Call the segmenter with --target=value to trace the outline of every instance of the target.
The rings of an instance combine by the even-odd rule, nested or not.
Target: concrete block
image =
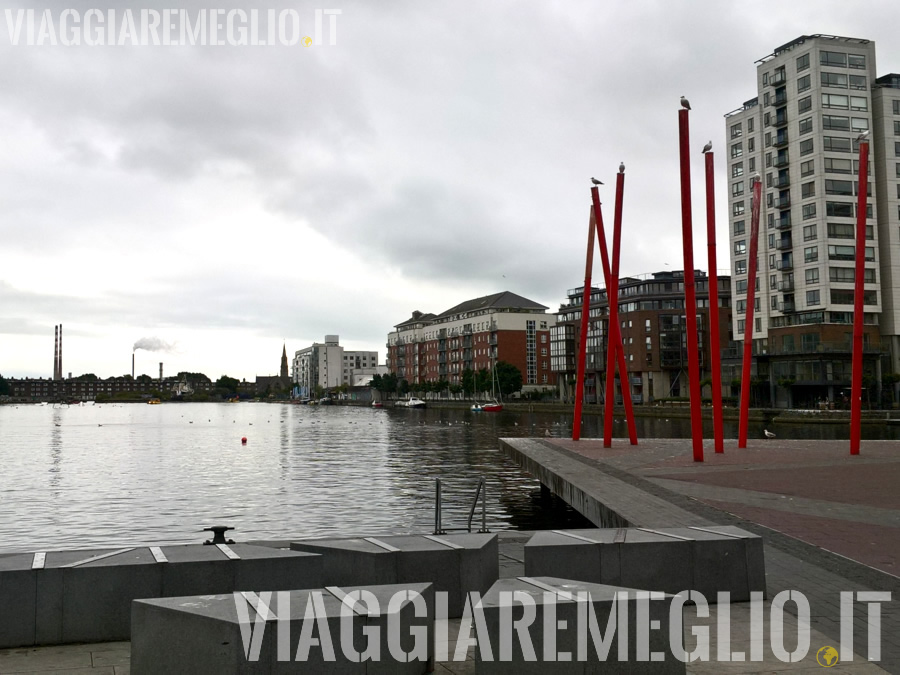
[[[234,544],[229,547],[241,558],[235,561],[234,585],[228,590],[243,591],[270,591],[318,588],[323,585],[322,574],[323,564],[321,555],[313,553],[285,550],[242,544]]]
[[[354,661],[346,654],[342,639],[342,597],[364,588],[352,587],[290,591],[272,595],[268,609],[260,613],[243,603],[250,625],[243,625],[249,645],[259,639],[258,660],[248,661],[234,594],[134,601],[131,649],[131,670],[136,675],[177,672],[191,672],[199,675],[224,673],[397,673],[410,675],[428,672],[433,668],[434,595],[430,584],[404,584],[364,587],[377,601],[379,611],[369,613],[361,602],[349,615],[350,629],[346,651],[365,652],[371,638],[378,647],[378,660]],[[393,643],[406,653],[412,653],[417,631],[424,642],[424,659],[401,663],[393,658],[390,647]],[[424,601],[424,612],[415,617],[416,607],[406,596],[407,592],[419,593]],[[301,651],[300,643],[303,637],[313,637],[321,642]],[[388,625],[396,627],[399,640],[389,640]],[[334,659],[330,659],[324,643],[332,647]],[[400,593],[395,605],[390,601]]]
[[[691,540],[677,538],[629,527],[626,531],[624,542],[605,547],[601,552],[601,566],[608,552],[616,549],[619,555],[620,573],[618,584],[626,587],[665,592],[674,594],[686,589],[690,589],[693,582],[693,548]]]
[[[321,554],[323,558],[323,585],[379,585],[397,583],[396,559],[392,552],[370,542],[363,538],[343,538],[341,539],[314,539],[291,542],[291,550]]]
[[[234,563],[215,546],[198,544],[194,545],[164,546],[160,548],[169,562],[160,564],[162,569],[162,586],[161,597],[174,597],[192,595],[209,595],[231,593],[234,589]]]
[[[0,649],[34,644],[35,638],[36,585],[37,570],[32,570],[33,554],[13,554],[0,557]]]
[[[620,580],[619,556],[610,554],[606,555],[601,566],[601,544],[612,545],[619,529],[582,529],[561,531],[542,531],[535,534],[525,545],[525,571],[527,576],[537,576],[550,575],[561,578],[574,579],[596,583],[615,584]]]
[[[524,674],[649,673],[686,673],[685,664],[672,655],[669,641],[670,595],[658,600],[645,600],[650,628],[647,653],[662,652],[663,661],[638,660],[638,590],[549,577],[521,577],[498,580],[484,597],[481,604],[489,640],[480,640],[476,652],[476,671],[488,674]],[[608,652],[594,642],[589,631],[589,611],[593,612],[603,640],[607,639],[611,612],[616,613],[615,634],[609,642]],[[622,646],[624,660],[620,661],[619,636],[622,628],[617,621],[627,614],[627,639]],[[527,621],[522,595],[530,599],[535,611],[532,621]],[[584,654],[579,654],[579,632],[587,647]],[[627,599],[616,598],[616,593],[627,593]],[[509,637],[504,643],[503,633]]]

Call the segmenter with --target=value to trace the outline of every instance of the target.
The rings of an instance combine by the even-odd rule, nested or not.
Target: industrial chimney
[[[58,327],[56,324],[54,327],[54,357],[53,372],[52,379],[54,380],[58,379],[59,367],[58,361],[59,347]]]
[[[159,362],[159,380],[161,384],[163,380],[163,362]]]
[[[56,379],[62,380],[63,376],[62,347],[63,343],[62,325],[61,323],[59,326],[59,343],[58,366],[58,375]]]

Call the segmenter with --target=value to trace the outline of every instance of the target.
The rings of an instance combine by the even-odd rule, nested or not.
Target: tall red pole
[[[594,215],[592,207],[589,222],[589,228],[583,296],[583,300],[580,331],[580,340],[577,365],[575,407],[573,424],[572,441],[580,441],[581,431],[586,355],[586,346],[589,320],[590,316],[590,303],[594,242]]]
[[[858,197],[857,208],[855,275],[853,331],[850,446],[850,455],[858,455],[860,451],[862,380],[863,362],[863,329],[865,250],[866,235],[868,162],[869,146],[868,139],[862,138],[859,144]]]
[[[741,387],[738,448],[746,448],[748,427],[752,352],[752,345],[757,264],[761,187],[759,176],[752,178],[751,226],[748,270],[745,323]]]
[[[709,347],[712,388],[714,443],[715,453],[724,453],[724,442],[721,373],[721,364],[719,324],[718,292],[715,215],[714,174],[714,153],[710,151],[705,154],[707,226],[708,274],[709,296]]]
[[[596,187],[592,189],[592,196],[603,271],[604,281],[608,297],[612,274],[599,199],[598,191]],[[607,339],[607,350],[614,348],[617,354],[620,372],[625,372],[625,361],[620,329],[617,321],[609,324]],[[631,403],[630,392],[626,392],[628,397],[624,399],[627,425],[631,444],[636,446],[637,442],[635,423]],[[611,423],[605,423],[604,446],[611,447]],[[618,271],[618,253],[614,250],[614,263],[616,274]],[[605,414],[608,407],[604,407]],[[605,430],[609,430],[608,435]]]
[[[703,461],[702,410],[698,353],[698,338],[693,256],[691,190],[689,148],[689,111],[682,108],[679,112],[679,140],[681,185],[682,224],[684,269],[683,273],[685,293],[685,312],[687,327],[688,374],[690,397],[692,440],[694,461]]]

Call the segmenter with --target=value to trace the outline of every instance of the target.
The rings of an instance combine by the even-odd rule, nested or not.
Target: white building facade
[[[378,351],[347,351],[339,343],[339,335],[326,335],[323,343],[316,343],[306,348],[296,351],[292,363],[292,380],[294,384],[295,396],[302,398],[310,398],[315,396],[319,387],[324,393],[343,385],[352,386],[364,380],[367,375],[374,375],[377,371]]]

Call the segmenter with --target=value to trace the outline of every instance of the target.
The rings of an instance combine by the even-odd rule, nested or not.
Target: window
[[[898,120],[893,122],[894,135],[900,135],[900,120]]]
[[[820,64],[824,66],[843,67],[847,67],[847,54],[839,52],[825,51],[820,51]]]
[[[853,283],[855,279],[855,269],[851,267],[829,267],[829,279],[832,282],[847,283]]]
[[[803,199],[809,198],[815,196],[815,181],[811,181],[801,185],[801,195]]]
[[[738,240],[734,242],[734,255],[746,255],[746,240]]]
[[[805,270],[805,281],[807,285],[813,285],[819,283],[819,268],[813,268]]]
[[[747,274],[747,261],[744,259],[740,260],[735,260],[735,274]]]
[[[866,76],[856,75],[849,75],[849,85],[850,89],[865,90],[867,89],[867,80]]]
[[[825,179],[825,194],[847,196],[853,196],[853,181],[847,180]]]
[[[741,334],[745,333],[745,319],[741,319],[737,321],[737,332]]]
[[[866,66],[865,55],[848,54],[848,62],[849,68],[858,69],[865,69]]]
[[[814,160],[809,160],[801,163],[801,176],[806,176],[810,175],[814,173]]]
[[[733,203],[732,208],[732,216],[738,216],[745,214],[745,205],[744,201],[741,201]]]
[[[848,78],[847,74],[822,71],[821,74],[821,84],[823,87],[848,88]]]
[[[645,319],[645,332],[651,332],[651,320],[649,319]]]
[[[828,256],[830,260],[854,260],[855,254],[855,246],[839,245],[828,245]]]
[[[820,304],[820,289],[815,289],[806,291],[806,305],[809,307],[816,306]]]
[[[751,137],[748,140],[748,152],[753,152],[755,149],[755,138]]]
[[[815,218],[816,214],[816,205],[817,204],[813,203],[802,205],[802,219],[805,220]]]
[[[869,130],[868,121],[866,118],[859,118],[855,117],[851,119],[851,131],[856,132],[863,132]]]
[[[747,291],[747,279],[743,280],[736,280],[736,294],[745,294]]]
[[[753,132],[754,128],[754,119],[755,118],[751,117],[747,119],[747,123],[748,133]]]
[[[895,156],[900,157],[900,142],[895,142]]]
[[[810,89],[811,85],[811,79],[809,75],[805,75],[807,76],[802,77],[797,80],[797,94],[801,93]]]
[[[751,172],[755,171],[755,157],[751,157],[748,161],[748,171]]]
[[[829,94],[822,93],[822,104],[823,108],[830,108],[847,109],[849,106],[849,98],[847,95]]]
[[[799,133],[802,135],[811,132],[813,129],[812,117],[807,117],[799,121]]]
[[[849,117],[845,116],[829,115],[822,115],[822,125],[824,130],[850,131],[850,122]]]
[[[898,115],[900,115],[900,100],[893,100],[892,103],[893,114]]]
[[[800,142],[800,154],[801,156],[813,153],[813,139],[810,138]]]
[[[853,239],[855,235],[855,227],[853,224],[841,223],[828,223],[827,226],[828,232],[828,236],[832,238],[840,238]]]
[[[804,248],[804,263],[817,262],[818,258],[817,246],[813,246]]]
[[[847,217],[853,217],[853,203],[837,202],[826,202],[826,216]]]
[[[831,289],[830,295],[831,295],[831,304],[841,304],[852,305],[854,301],[854,291],[847,289]]]
[[[732,144],[730,150],[732,158],[736,158],[742,156],[743,152],[742,143],[738,142],[739,143]]]
[[[800,56],[796,59],[796,69],[798,72],[810,68],[810,53],[805,54]]]
[[[849,159],[825,158],[825,173],[851,174],[853,170],[853,165],[851,160]]]
[[[755,330],[757,332],[761,332],[762,328],[761,318],[757,318],[754,320]]]
[[[743,162],[738,162],[732,165],[732,178],[736,178],[742,176],[744,172],[743,166]]]
[[[732,197],[736,197],[740,196],[744,194],[744,181],[738,181],[733,183],[731,187],[731,191]]]
[[[827,136],[823,136],[824,150],[835,152],[852,152],[852,144],[850,138]]]
[[[867,97],[850,96],[850,109],[857,111],[868,111]]]
[[[806,241],[817,240],[817,226],[814,224],[811,225],[803,226],[803,240]]]
[[[730,126],[730,137],[733,139],[741,137],[742,133],[742,127],[741,123],[737,123]]]
[[[745,220],[739,220],[734,222],[734,235],[740,235],[745,233]]]
[[[798,112],[801,113],[811,110],[812,107],[811,96],[807,96],[798,100]]]
[[[769,277],[770,285],[770,289],[774,290],[775,289],[777,288],[777,275],[770,275]]]
[[[775,269],[776,267],[776,255],[770,253],[769,258],[769,269]]]

